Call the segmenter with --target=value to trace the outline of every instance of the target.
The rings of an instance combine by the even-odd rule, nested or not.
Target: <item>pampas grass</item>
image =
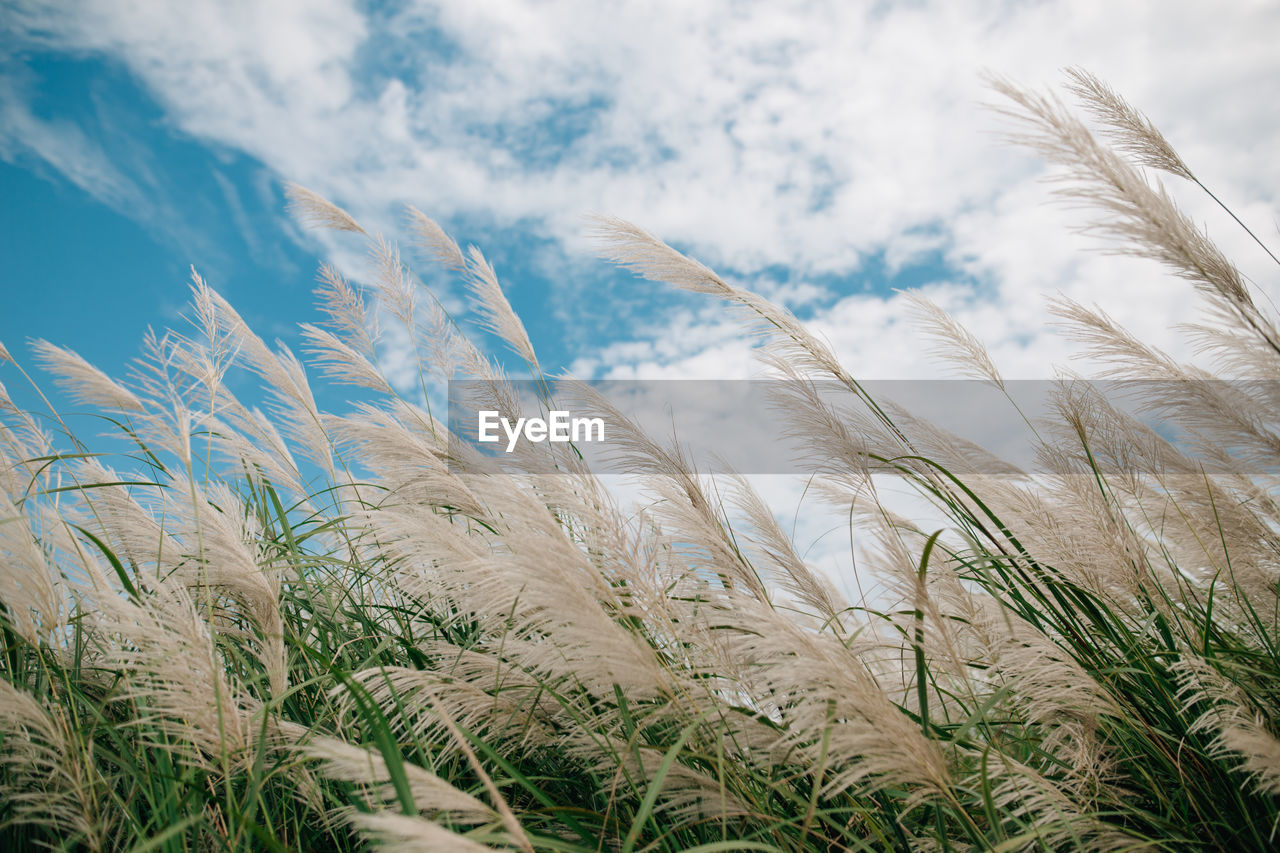
[[[1121,377],[1157,381],[1146,404],[1188,436],[1177,444],[1079,383],[1062,382],[1038,438],[1038,467],[1025,473],[871,395],[799,321],[627,222],[599,220],[603,254],[644,276],[726,300],[759,332],[764,363],[789,381],[790,429],[810,444],[823,472],[814,489],[847,511],[871,543],[858,560],[877,598],[847,602],[803,557],[746,479],[707,480],[674,448],[629,427],[622,446],[653,500],[645,511],[626,512],[571,453],[554,456],[555,477],[500,475],[451,452],[447,428],[416,400],[399,396],[378,362],[379,315],[398,323],[416,358],[423,402],[438,380],[464,370],[500,410],[514,409],[514,390],[406,268],[397,247],[315,193],[292,187],[291,206],[303,221],[367,239],[374,285],[363,294],[326,266],[317,292],[329,324],[304,329],[311,366],[374,397],[339,415],[319,409],[304,360],[266,345],[198,275],[192,280],[193,332],[150,337],[137,375],[117,382],[69,351],[41,342],[35,356],[79,401],[99,408],[137,451],[114,472],[80,438],[58,453],[44,425],[61,421],[8,407],[0,414],[0,843],[5,849],[699,851],[1134,849],[1268,850],[1280,840],[1280,514],[1273,475],[1280,442],[1268,424],[1277,397],[1265,386],[1220,381],[1274,379],[1280,336],[1238,270],[1145,169],[1198,181],[1153,123],[1096,78],[1075,69],[1067,86],[1102,124],[1113,149],[1056,97],[995,81],[1025,139],[1060,168],[1064,196],[1096,206],[1103,218],[1090,226],[1123,251],[1154,259],[1199,288],[1209,319],[1195,332],[1220,372],[1185,366],[1136,339],[1097,309],[1060,301],[1058,317]],[[410,208],[409,222],[429,260],[465,281],[485,322],[537,373],[533,345],[479,249],[462,250],[433,220]],[[966,370],[1005,388],[979,339],[933,305],[913,300],[934,339]],[[950,521],[944,530],[923,529],[878,502],[873,472],[901,474]],[[241,367],[262,380],[269,412],[243,404],[224,380]],[[849,392],[844,404],[816,392],[813,380],[836,380]]]

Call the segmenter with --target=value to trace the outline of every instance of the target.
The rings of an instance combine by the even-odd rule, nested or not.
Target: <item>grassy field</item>
[[[761,354],[775,373],[796,379],[792,422],[826,461],[822,494],[852,515],[868,548],[858,565],[891,602],[846,601],[802,559],[762,498],[739,479],[710,486],[671,448],[634,434],[631,463],[654,500],[643,513],[624,510],[563,445],[538,445],[565,473],[541,477],[469,473],[435,416],[393,390],[375,358],[374,316],[393,317],[416,350],[423,394],[458,373],[490,382],[501,409],[505,378],[409,274],[396,248],[305,189],[292,192],[302,220],[366,236],[378,273],[367,294],[324,267],[318,294],[331,323],[306,330],[310,369],[369,400],[343,415],[319,411],[300,359],[265,344],[214,291],[194,281],[191,330],[146,340],[143,367],[126,382],[110,379],[67,349],[38,343],[34,357],[130,449],[107,457],[53,413],[4,408],[0,440],[0,849],[321,850],[729,851],[1166,849],[1269,850],[1280,844],[1280,511],[1277,488],[1280,334],[1239,271],[1173,202],[1158,180],[1199,181],[1146,118],[1092,77],[1074,72],[1068,87],[1100,129],[1096,135],[1060,100],[995,81],[1024,140],[1062,169],[1064,194],[1099,211],[1094,229],[1124,251],[1157,260],[1203,295],[1206,325],[1192,331],[1220,372],[1189,368],[1146,346],[1092,307],[1058,302],[1061,321],[1119,376],[1151,381],[1150,410],[1181,431],[1176,442],[1079,384],[1062,383],[1051,422],[1039,425],[1039,468],[1023,476],[991,476],[994,459],[882,407],[796,319],[625,222],[600,221],[603,254],[649,278],[724,299],[765,339]],[[491,327],[538,373],[534,349],[480,252],[463,252],[433,221],[411,209],[409,223],[426,254],[464,279]],[[921,529],[877,502],[876,472],[905,477],[950,520],[946,530]],[[924,303],[929,328],[975,376],[1002,383],[977,339]],[[233,368],[260,377],[271,414],[241,404],[225,381]],[[806,393],[805,379],[836,380],[849,390],[846,406]],[[26,377],[20,362],[0,350],[6,377]]]

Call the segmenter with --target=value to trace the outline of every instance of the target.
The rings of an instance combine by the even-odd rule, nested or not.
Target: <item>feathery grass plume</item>
[[[1143,410],[1174,418],[1193,430],[1192,441],[1198,433],[1208,437],[1211,443],[1221,442],[1256,470],[1268,470],[1280,452],[1280,436],[1271,426],[1274,419],[1264,403],[1269,395],[1242,394],[1240,384],[1227,377],[1176,362],[1166,354],[1144,344],[1101,311],[1088,309],[1062,296],[1050,303],[1050,311],[1065,321],[1065,332],[1069,337],[1088,345],[1086,354],[1113,366],[1101,374],[1101,378],[1135,380],[1146,393]],[[1202,453],[1210,448],[1200,447]]]
[[[185,577],[190,588],[210,587],[233,599],[241,609],[239,613],[226,613],[231,618],[244,616],[257,635],[249,644],[258,646],[258,655],[267,674],[272,696],[283,696],[289,687],[282,621],[279,609],[280,571],[266,564],[255,548],[265,537],[255,517],[249,513],[227,486],[216,482],[201,490],[189,485],[184,489],[183,477],[177,476],[174,482],[175,488],[199,495],[193,528],[183,532],[186,541],[198,543],[198,552],[192,556],[197,566],[178,570],[178,576]]]
[[[872,470],[883,470],[880,461],[897,455],[895,438],[884,429],[882,424],[868,416],[864,408],[850,406],[821,393],[815,383],[784,359],[766,353],[763,361],[774,368],[785,381],[769,389],[777,395],[777,406],[789,415],[785,427],[788,435],[811,448],[806,460],[822,475],[821,483],[842,485],[850,494],[857,494],[869,485]]]
[[[391,412],[365,405],[356,408],[355,416],[332,421],[331,432],[343,448],[361,453],[365,467],[380,476],[389,493],[382,504],[384,508],[391,502],[430,507],[452,507],[472,517],[484,517],[485,509],[479,498],[471,492],[466,483],[450,473],[447,460],[448,445],[441,438],[443,428],[433,429],[424,412],[415,411],[407,404],[401,403]]]
[[[1169,173],[1195,183],[1245,231],[1274,262],[1280,264],[1280,260],[1262,240],[1224,203],[1194,175],[1164,136],[1145,114],[1135,108],[1105,83],[1082,68],[1067,68],[1065,72],[1069,80],[1067,88],[1081,100],[1094,117],[1102,123],[1108,136],[1119,150],[1143,166]]]
[[[49,557],[31,526],[27,514],[12,502],[8,494],[0,493],[0,562],[5,567],[0,573],[0,602],[3,606],[7,624],[32,644],[38,643],[42,637],[47,638],[65,622],[66,603],[56,571],[49,565]]]
[[[1273,412],[1280,406],[1280,378],[1275,371],[1267,369],[1268,357],[1265,344],[1253,335],[1238,329],[1230,329],[1189,322],[1180,327],[1195,352],[1208,357],[1209,362],[1216,366],[1220,377],[1241,384],[1249,384],[1253,394],[1261,404]]]
[[[195,336],[185,336],[178,338],[181,344],[175,351],[178,366],[209,396],[207,406],[211,415],[217,411],[219,400],[227,396],[223,379],[237,358],[239,343],[222,323],[222,300],[215,299],[214,293],[203,281],[193,266],[191,272],[193,287],[192,300],[193,316],[190,321],[195,330]]]
[[[504,646],[517,646],[524,656],[523,666],[548,678],[569,677],[590,691],[610,695],[616,683],[638,698],[652,699],[669,695],[668,677],[655,659],[654,650],[611,619],[603,602],[616,594],[576,545],[557,531],[555,518],[530,494],[488,495],[490,511],[478,519],[501,534],[502,543],[475,543],[464,528],[434,513],[380,511],[372,518],[386,547],[420,564],[431,560],[460,610],[473,613],[493,630]]]
[[[645,433],[635,422],[625,416],[597,391],[583,387],[581,395],[590,401],[589,410],[604,415],[611,426],[611,449],[626,472],[645,477],[646,484],[656,498],[654,513],[671,530],[666,535],[673,548],[687,551],[690,562],[700,562],[702,557],[728,583],[741,584],[760,600],[768,600],[767,590],[753,567],[747,562],[726,526],[723,514],[706,491],[697,471],[678,444],[664,446]]]
[[[1280,740],[1275,733],[1276,719],[1274,708],[1259,708],[1255,698],[1250,697],[1243,688],[1247,682],[1240,678],[1240,674],[1218,669],[1213,661],[1190,656],[1174,664],[1181,681],[1178,695],[1186,712],[1199,714],[1191,728],[1195,731],[1206,731],[1214,734],[1214,748],[1218,753],[1239,763],[1237,770],[1262,792],[1274,795],[1280,793]]]
[[[370,239],[369,254],[375,269],[373,287],[379,299],[379,303],[407,328],[412,329],[415,323],[415,309],[418,292],[417,284],[406,270],[397,247],[385,238],[379,235]]]
[[[731,499],[745,514],[753,530],[745,535],[766,563],[775,566],[784,583],[794,596],[821,618],[821,625],[838,624],[839,616],[848,606],[828,581],[807,565],[794,549],[793,544],[778,522],[773,512],[745,478],[738,478]]]
[[[56,373],[58,383],[69,390],[77,401],[87,405],[128,412],[141,411],[144,407],[136,395],[112,379],[71,350],[56,346],[46,341],[38,340],[32,346],[39,361],[48,369]]]
[[[291,215],[310,226],[367,234],[365,230],[344,210],[318,194],[297,184],[287,184],[284,190],[289,202],[287,208]]]
[[[301,449],[309,459],[321,467],[332,477],[334,465],[331,447],[302,363],[282,344],[278,353],[273,353],[249,327],[225,299],[207,286],[203,279],[193,273],[193,290],[197,299],[208,306],[220,331],[226,335],[242,358],[244,364],[268,382],[268,389],[276,406],[276,412],[284,419],[286,434],[302,445]]]
[[[320,283],[314,292],[320,301],[320,308],[327,317],[329,324],[347,345],[366,358],[376,357],[377,327],[377,316],[369,312],[363,298],[331,264],[323,264],[320,269],[317,277]]]
[[[1003,820],[1016,827],[1009,848],[1056,850],[1128,851],[1155,846],[1150,839],[1104,820],[1101,815],[1082,808],[1056,781],[1002,753],[994,765],[988,764],[994,778],[983,781],[991,786],[990,798],[995,810]]]
[[[0,741],[4,747],[0,754],[0,791],[5,802],[0,814],[7,814],[7,822],[48,826],[67,842],[95,851],[105,849],[113,827],[103,787],[110,782],[99,774],[92,755],[87,753],[78,735],[68,723],[64,707],[43,703],[34,696],[0,678]]]
[[[252,548],[263,538],[261,529],[225,485],[215,483],[203,488],[174,473],[169,490],[158,493],[155,510],[167,522],[163,528],[152,513],[118,485],[119,477],[91,459],[78,466],[79,482],[94,488],[93,518],[86,518],[83,527],[97,530],[97,536],[140,567],[155,563],[156,576],[168,583],[180,581],[193,592],[229,597],[219,607],[227,619],[247,619],[257,636],[249,644],[258,646],[256,653],[265,668],[274,695],[282,695],[288,687],[281,618],[278,605],[280,582],[277,572],[259,563],[260,557]]]
[[[95,628],[105,635],[121,637],[120,646],[107,650],[107,662],[130,674],[114,701],[134,707],[141,737],[153,747],[170,750],[179,761],[216,772],[232,772],[253,760],[261,729],[262,706],[239,684],[219,653],[217,630],[204,619],[201,608],[184,590],[164,589],[140,604],[122,600],[112,601],[105,594],[96,600],[104,609],[94,618]]]
[[[1055,178],[1063,185],[1056,191],[1065,199],[1083,202],[1112,215],[1082,229],[1115,242],[1120,252],[1160,262],[1180,277],[1190,281],[1205,295],[1219,320],[1230,327],[1239,323],[1266,342],[1273,365],[1280,356],[1280,336],[1271,320],[1257,310],[1242,275],[1202,230],[1179,209],[1162,185],[1153,186],[1115,151],[1099,143],[1086,126],[1055,97],[1026,90],[993,76],[990,85],[1014,105],[994,108],[1030,129],[1011,138],[1036,150],[1052,164],[1065,167],[1067,172]]]
[[[963,475],[966,480],[984,475],[1020,478],[1028,475],[1015,464],[1002,459],[975,442],[970,441],[911,412],[888,398],[884,398],[879,405],[899,429],[909,436],[917,454],[929,460],[929,465],[940,465],[951,473]],[[921,476],[928,472],[928,466],[908,457],[891,460],[898,471],[919,470]]]
[[[390,722],[402,737],[425,737],[446,745],[448,753],[458,748],[441,715],[442,709],[456,725],[481,738],[491,747],[513,754],[555,746],[563,710],[554,692],[548,690],[548,681],[521,666],[518,650],[508,653],[506,646],[486,644],[463,648],[444,639],[420,644],[420,651],[436,664],[430,671],[398,666],[361,671],[352,676],[380,706],[396,710]]]
[[[1193,181],[1197,180],[1173,147],[1147,116],[1133,106],[1104,82],[1083,68],[1071,67],[1064,72],[1068,79],[1067,89],[1081,100],[1092,115],[1104,125],[1109,139],[1115,144],[1120,152],[1127,155],[1142,165]]]
[[[784,308],[774,305],[756,294],[730,285],[702,264],[685,256],[642,229],[617,218],[597,217],[598,228],[594,236],[602,243],[602,256],[651,280],[665,282],[688,291],[716,296],[745,312],[754,322],[754,327],[768,338],[763,356],[791,364],[792,373],[828,376],[845,386],[866,408],[868,412],[893,439],[898,450],[888,455],[895,458],[920,457],[911,440],[853,376],[846,371],[829,347],[812,334]],[[947,494],[953,502],[958,501],[953,484],[932,465],[920,464],[916,473],[933,491]]]
[[[501,817],[503,825],[518,847],[525,853],[534,853],[533,846],[514,814],[468,743],[446,711],[437,707],[437,712],[459,749],[465,757],[469,766],[481,780],[489,796]]]
[[[950,775],[941,749],[892,700],[858,652],[858,647],[832,635],[811,633],[770,608],[752,607],[749,620],[735,613],[717,612],[726,627],[737,628],[728,636],[735,655],[754,664],[749,684],[755,697],[770,697],[765,707],[778,714],[782,723],[777,746],[796,751],[802,765],[815,766],[826,764],[829,768],[820,788],[822,796],[834,796],[856,787],[859,794],[900,787],[919,794],[938,793],[950,788]]]
[[[420,246],[429,251],[436,262],[448,269],[461,273],[467,270],[467,260],[456,241],[437,223],[412,206],[407,206],[407,213],[411,227],[418,238]]]
[[[141,503],[142,494],[134,493],[125,485],[127,481],[95,457],[79,461],[74,470],[76,481],[91,505],[85,521],[91,523],[96,535],[108,545],[115,556],[134,566],[144,566],[154,570],[156,575],[165,575],[177,568],[183,550],[178,541],[156,518],[164,513],[152,513]],[[71,522],[82,520],[70,512],[64,512]]]
[[[268,482],[300,498],[303,506],[310,504],[302,485],[303,475],[285,440],[270,420],[259,409],[245,410],[237,403],[224,411],[224,419],[212,418],[208,422],[210,447],[214,452],[223,454],[249,480],[260,485]]]
[[[626,221],[612,217],[596,217],[597,228],[593,235],[601,242],[601,256],[650,280],[667,283],[688,291],[716,296],[742,309],[759,322],[761,330],[770,335],[776,353],[800,368],[836,378],[860,394],[861,389],[840,363],[828,346],[813,335],[788,312],[753,293],[730,285],[703,264],[680,253],[646,231]]]
[[[513,849],[514,845],[495,846],[491,844],[481,843],[447,829],[434,822],[425,819],[382,811],[373,813],[349,812],[349,821],[375,844],[375,849],[389,853],[486,853],[493,850]]]
[[[392,781],[392,773],[381,755],[332,737],[316,737],[305,742],[299,749],[307,756],[321,762],[321,772],[325,777],[358,784],[368,792],[367,806],[371,809],[393,804],[399,795]],[[498,815],[478,799],[456,788],[432,773],[407,762],[403,767],[412,801],[418,809],[436,816],[478,824],[495,821]]]
[[[313,362],[325,377],[385,394],[393,394],[392,388],[380,369],[367,357],[341,340],[337,335],[309,324],[301,324],[302,336],[310,343],[306,352],[314,358]]]
[[[528,365],[536,376],[542,376],[534,348],[522,323],[503,293],[494,270],[477,247],[471,246],[465,255],[456,242],[435,221],[410,206],[408,212],[411,228],[417,234],[420,245],[431,253],[433,260],[446,269],[462,274],[482,317],[484,327],[504,340]],[[432,299],[431,331],[425,336],[436,342],[430,363],[445,380],[453,378],[458,367],[479,379],[502,372],[490,367],[472,344],[458,333],[456,324],[437,299]],[[459,359],[456,354],[459,350],[463,356]]]
[[[990,382],[1002,390],[1007,390],[1003,380],[981,341],[933,301],[915,293],[901,293],[910,305],[914,314],[929,336],[937,341],[936,353],[962,370]]]
[[[332,332],[306,323],[301,326],[304,336],[312,345],[308,351],[318,357],[316,364],[328,376],[389,395],[393,393],[381,368],[376,365],[378,335],[377,316],[369,313],[364,299],[332,265],[324,264],[321,268],[318,277],[321,283],[315,291]]]
[[[502,291],[493,268],[476,246],[470,246],[467,258],[467,279],[469,288],[477,301],[487,329],[501,337],[536,373],[540,373],[535,353],[523,324],[512,308]]]
[[[10,412],[4,412],[5,418],[0,421],[0,450],[4,455],[0,460],[0,477],[4,477],[4,482],[16,482],[16,477],[23,476],[27,478],[21,487],[6,485],[6,492],[15,497],[29,487],[34,487],[37,483],[48,482],[54,474],[38,459],[53,453],[53,439],[32,413],[23,409]]]

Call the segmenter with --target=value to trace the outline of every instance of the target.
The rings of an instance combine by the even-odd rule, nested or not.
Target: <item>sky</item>
[[[111,373],[135,354],[144,329],[178,324],[193,266],[265,336],[297,344],[296,324],[314,318],[310,293],[318,261],[335,261],[357,279],[369,272],[358,243],[300,229],[284,212],[283,184],[293,181],[322,193],[389,237],[404,237],[403,206],[412,204],[488,255],[546,365],[582,376],[749,376],[749,345],[738,323],[712,300],[682,298],[598,260],[585,216],[604,212],[633,221],[745,286],[781,301],[828,338],[856,375],[888,379],[939,374],[894,289],[923,288],[984,340],[999,367],[1012,377],[1047,378],[1072,345],[1046,325],[1045,298],[1057,292],[1100,305],[1146,339],[1178,350],[1172,326],[1200,310],[1192,291],[1150,263],[1086,253],[1090,242],[1069,233],[1087,214],[1052,205],[1039,160],[1003,140],[1009,124],[987,107],[998,99],[982,82],[986,70],[1041,88],[1060,83],[1064,65],[1087,67],[1145,110],[1215,192],[1264,235],[1274,237],[1280,187],[1280,113],[1270,107],[1280,86],[1280,4],[1251,2],[768,3],[422,2],[21,2],[5,4],[0,75],[0,169],[4,190],[5,304],[0,339],[15,351],[34,336],[73,346]],[[1184,202],[1265,289],[1275,282],[1260,253],[1203,198],[1182,191]],[[421,259],[414,269],[463,316],[457,285]]]
[[[1,342],[19,358],[35,337],[71,347],[114,376],[138,355],[146,328],[180,327],[193,266],[265,338],[302,350],[297,325],[318,319],[311,295],[319,262],[333,262],[358,282],[370,269],[359,242],[303,229],[286,214],[283,186],[292,181],[329,197],[371,229],[407,242],[404,205],[412,204],[490,258],[548,373],[567,369],[582,378],[737,378],[753,375],[752,340],[722,304],[641,281],[599,259],[586,216],[604,212],[633,221],[740,284],[787,306],[830,343],[854,376],[882,379],[938,377],[949,369],[929,351],[898,290],[919,289],[949,310],[986,344],[998,368],[1010,378],[1049,378],[1063,365],[1089,372],[1047,312],[1047,299],[1059,293],[1099,306],[1143,339],[1179,356],[1195,357],[1174,327],[1197,319],[1202,307],[1191,287],[1150,262],[1104,254],[1075,230],[1089,214],[1054,204],[1041,160],[1009,143],[984,71],[1039,88],[1060,86],[1066,65],[1088,68],[1148,113],[1205,183],[1274,246],[1280,209],[1280,2],[1078,0],[867,2],[517,0],[367,3],[333,0],[143,2],[139,0],[0,0]],[[1193,186],[1169,189],[1271,298],[1280,299],[1276,272],[1259,249]],[[406,250],[406,259],[465,324],[472,320],[458,284]],[[389,368],[404,367],[393,339],[382,351]],[[0,378],[18,399],[17,378],[6,368]]]

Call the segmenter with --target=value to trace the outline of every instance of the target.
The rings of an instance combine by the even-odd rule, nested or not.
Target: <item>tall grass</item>
[[[0,623],[0,848],[243,850],[759,850],[1273,849],[1280,841],[1280,514],[1271,467],[1280,457],[1275,381],[1240,386],[1202,379],[1271,380],[1280,374],[1280,335],[1236,268],[1174,203],[1152,172],[1198,180],[1150,122],[1096,79],[1073,71],[1070,86],[1105,131],[1102,140],[1056,98],[995,81],[1028,141],[1064,170],[1063,192],[1101,208],[1096,231],[1192,282],[1209,308],[1196,337],[1221,367],[1216,375],[1181,364],[1137,340],[1097,310],[1060,301],[1061,319],[1121,376],[1158,381],[1148,402],[1185,433],[1174,443],[1081,385],[1062,383],[1051,423],[1040,426],[1039,470],[995,478],[976,450],[880,405],[796,319],[627,223],[602,219],[603,253],[645,276],[725,299],[766,335],[762,356],[794,383],[793,422],[824,462],[823,494],[855,514],[870,547],[859,565],[890,591],[875,601],[848,602],[800,557],[762,498],[739,480],[714,493],[676,450],[634,433],[630,460],[656,499],[644,513],[627,514],[571,453],[541,444],[565,473],[538,478],[472,473],[450,454],[446,427],[417,402],[458,373],[490,382],[497,406],[510,405],[503,371],[466,338],[405,267],[396,248],[320,197],[298,188],[291,196],[301,218],[368,239],[375,284],[363,293],[326,266],[318,292],[329,326],[304,328],[310,364],[329,380],[361,385],[363,402],[344,415],[319,411],[301,360],[263,342],[211,288],[194,279],[191,332],[150,338],[134,376],[117,383],[68,350],[39,342],[35,357],[132,448],[113,468],[54,414],[5,408],[0,445]],[[425,254],[466,281],[488,325],[540,376],[533,346],[479,250],[462,251],[432,220],[410,209],[410,223]],[[424,397],[398,395],[378,363],[377,318],[398,323],[416,358]],[[922,529],[878,502],[876,471],[904,476],[951,521],[945,530]],[[979,342],[934,307],[921,305],[937,333],[978,376],[1001,383]],[[228,371],[246,368],[262,379],[271,412],[245,406],[229,390]],[[822,378],[846,385],[850,403],[836,408],[802,380]]]

